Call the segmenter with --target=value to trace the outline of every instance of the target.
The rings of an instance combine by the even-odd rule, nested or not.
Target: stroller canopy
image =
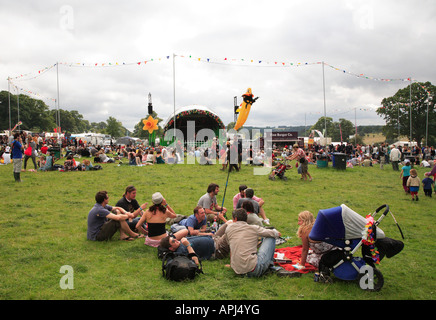
[[[362,233],[365,229],[367,223],[366,219],[343,204],[340,206],[319,211],[312,229],[309,235],[309,238],[315,241],[320,241],[329,242],[329,240],[343,240],[362,239]],[[377,239],[381,239],[385,237],[385,235],[383,231],[377,227],[376,232]]]

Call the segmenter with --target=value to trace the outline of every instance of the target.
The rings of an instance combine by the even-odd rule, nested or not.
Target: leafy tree
[[[397,139],[402,135],[410,137],[410,124],[412,124],[412,139],[420,143],[425,137],[428,129],[428,144],[431,145],[435,143],[436,120],[435,101],[433,97],[436,93],[436,87],[429,82],[421,83],[417,82],[397,91],[394,96],[382,99],[382,107],[378,108],[376,112],[380,116],[386,121],[386,125],[383,131],[386,137],[391,140]]]
[[[327,133],[326,137],[331,137],[333,141],[341,141],[341,131],[342,133],[342,141],[346,142],[350,141],[349,140],[349,136],[355,134],[355,128],[352,122],[348,120],[340,118],[338,122],[334,122],[331,117],[321,117],[310,129],[310,131],[314,130],[318,130],[323,133],[326,126],[327,128]],[[350,142],[354,143],[354,140]]]
[[[24,130],[28,130],[36,132],[44,132],[42,131],[52,132],[57,126],[57,117],[59,112],[61,128],[63,132],[76,133],[82,132],[91,128],[89,121],[83,119],[83,116],[76,110],[69,111],[61,109],[57,110],[51,109],[41,100],[35,99],[23,94],[17,95],[10,94],[11,116],[11,125],[12,127],[20,120],[23,124],[19,127]],[[2,91],[0,94],[0,129],[9,129],[9,96],[7,91]]]
[[[122,123],[117,120],[113,117],[109,117],[106,122],[107,122],[107,126],[105,130],[107,134],[113,137],[121,137],[123,133],[125,130],[122,125]]]
[[[107,127],[107,123],[103,121],[99,122],[92,122],[91,125],[90,131],[98,133],[104,133]]]
[[[333,139],[332,134],[332,133],[334,129],[333,119],[330,117],[320,117],[316,123],[310,128],[310,131],[314,130],[318,130],[324,134],[324,136],[326,135],[324,131],[326,127],[327,135]]]
[[[14,127],[18,120],[22,121],[21,129],[25,130],[42,131],[46,131],[55,126],[55,122],[51,117],[49,113],[49,108],[43,101],[32,98],[23,94],[17,95],[10,94],[10,109],[11,127]],[[0,129],[9,129],[9,95],[7,91],[2,91],[0,94]]]

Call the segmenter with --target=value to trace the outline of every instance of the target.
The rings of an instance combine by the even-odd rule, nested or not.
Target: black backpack
[[[177,255],[173,252],[169,252],[165,254],[162,260],[162,269],[163,277],[169,280],[175,281],[192,280],[198,275],[196,274],[203,273],[202,268],[201,262],[199,259],[200,267],[192,260],[193,255],[199,257],[194,253],[189,254],[188,256],[184,255]]]

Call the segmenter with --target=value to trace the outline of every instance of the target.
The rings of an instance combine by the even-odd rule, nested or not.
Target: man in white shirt
[[[399,168],[398,163],[400,162],[401,158],[401,153],[398,148],[394,145],[394,148],[391,150],[390,155],[390,161],[392,162],[392,166],[394,171],[399,171]]]

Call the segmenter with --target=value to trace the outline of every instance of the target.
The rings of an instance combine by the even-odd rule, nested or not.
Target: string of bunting
[[[303,63],[299,62],[295,63],[295,62],[272,61],[255,59],[235,58],[210,58],[194,57],[191,55],[186,56],[182,55],[178,55],[178,57],[190,59],[200,62],[205,62],[209,63],[222,64],[246,65],[257,66],[283,67],[290,67],[294,66],[295,67],[322,64],[322,62],[305,62]]]
[[[25,73],[27,74],[22,74],[18,76],[14,77],[9,77],[8,80],[10,81],[15,80],[19,81],[24,80],[29,80],[37,78],[45,73],[57,65],[57,63],[54,65],[42,68],[35,72]],[[27,77],[30,76],[30,78],[22,79],[26,77]]]
[[[191,55],[186,56],[182,55],[178,55],[178,57],[191,59],[195,61],[202,62],[221,64],[247,65],[258,66],[283,67],[297,67],[323,64],[335,70],[346,74],[355,76],[361,78],[372,80],[388,82],[397,81],[417,81],[409,77],[407,78],[379,78],[366,75],[362,73],[353,73],[340,68],[336,67],[324,62],[292,62],[276,61],[272,61],[257,59],[235,58],[212,58],[194,57]]]
[[[248,58],[230,58],[226,57],[222,58],[213,58],[195,57],[191,55],[174,55],[178,57],[200,62],[235,65],[256,66],[283,67],[297,67],[323,64],[333,69],[333,70],[360,78],[378,81],[388,82],[397,81],[412,81],[416,82],[417,80],[410,78],[380,78],[366,75],[362,73],[355,73],[336,67],[325,62],[290,62],[275,60],[271,61],[269,60]],[[132,62],[97,62],[93,63],[77,62],[59,62],[59,65],[62,65],[70,67],[111,67],[137,65],[144,65],[150,62],[157,62],[167,60],[172,56],[168,55],[160,58],[154,58]],[[35,75],[28,79],[34,79],[57,65],[57,63],[53,65],[39,70],[35,73],[22,74],[13,78],[8,78],[12,80],[24,78],[30,75]],[[426,88],[422,86],[424,90],[425,90],[429,93]]]
[[[397,79],[380,78],[369,76],[366,75],[362,73],[358,74],[359,73],[353,73],[333,66],[329,64],[324,62],[324,66],[325,65],[337,71],[341,72],[345,74],[356,76],[356,77],[361,78],[372,80],[387,82],[398,81],[417,81],[409,77],[407,78],[395,78]]]
[[[367,111],[372,112],[376,110],[372,108],[365,108],[361,107],[363,108],[359,108],[341,109],[332,109],[329,113],[328,115],[336,115],[338,114],[350,112],[354,110],[354,109],[362,111]],[[324,112],[320,111],[317,112],[312,111],[307,113],[307,114],[312,115],[317,115],[324,114]]]
[[[123,66],[140,65],[144,65],[150,62],[158,62],[171,59],[169,55],[164,57],[156,58],[152,58],[147,60],[143,60],[134,62],[106,62],[100,63],[102,62],[90,63],[77,62],[75,63],[61,62],[58,64],[70,67],[112,67]]]
[[[38,93],[28,90],[21,88],[17,86],[13,83],[11,81],[11,85],[18,91],[21,91],[28,94],[39,97],[39,98],[47,100],[56,101],[56,99],[52,98],[46,97]]]
[[[200,62],[228,65],[275,67],[297,67],[323,64],[333,69],[342,73],[365,79],[385,82],[404,81],[417,82],[417,80],[410,78],[395,78],[397,79],[380,78],[369,76],[362,73],[353,73],[336,67],[324,62],[294,62],[272,61],[257,59],[235,58],[212,58],[194,57],[191,55],[173,55],[178,57]],[[101,62],[93,63],[75,62],[77,63],[59,62],[60,65],[71,67],[113,67],[137,65],[145,65],[150,62],[158,62],[168,60],[172,56],[168,55],[163,57],[133,62]],[[58,65],[56,62],[55,64],[38,70],[36,72],[32,72],[13,77],[8,77],[8,81],[16,80],[17,81],[29,80],[37,78]],[[55,99],[44,97],[40,94],[17,87],[19,89],[24,92],[51,100],[55,101]],[[431,94],[425,86],[420,85],[427,93],[430,98]],[[374,110],[360,108],[363,111],[372,111]]]

